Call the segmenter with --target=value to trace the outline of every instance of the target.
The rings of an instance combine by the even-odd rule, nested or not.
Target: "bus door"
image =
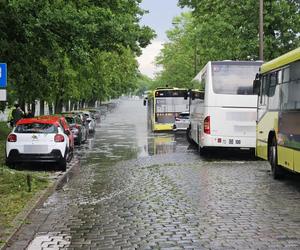
[[[268,95],[267,97],[268,89],[268,80],[269,76],[262,76],[261,84],[258,98],[257,113],[257,122],[259,122],[257,128],[257,135],[256,133],[257,139],[257,143],[256,147],[257,155],[263,158],[267,159],[268,154],[267,150],[268,150],[267,144],[269,131],[268,131],[263,128],[268,128],[263,120],[264,117],[267,111]]]

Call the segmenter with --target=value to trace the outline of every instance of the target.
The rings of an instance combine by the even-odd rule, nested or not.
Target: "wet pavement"
[[[50,197],[44,205],[31,215],[7,249],[155,249],[300,249],[300,176],[290,175],[284,180],[276,181],[271,178],[268,164],[263,161],[258,161],[244,154],[213,154],[208,159],[201,158],[195,149],[187,143],[183,134],[162,133],[154,134],[147,131],[146,112],[141,100],[124,100],[97,128],[95,135],[77,151],[74,160],[79,162],[74,167],[67,183]]]

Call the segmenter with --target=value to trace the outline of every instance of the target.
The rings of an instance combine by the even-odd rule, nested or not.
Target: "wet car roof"
[[[17,122],[17,125],[29,124],[34,123],[39,123],[52,124],[58,126],[59,126],[59,121],[60,117],[56,116],[41,116],[43,117],[27,118],[23,118]]]

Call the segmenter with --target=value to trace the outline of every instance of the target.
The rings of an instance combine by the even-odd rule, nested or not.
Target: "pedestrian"
[[[12,107],[14,106],[9,105],[8,108],[8,115],[7,120],[9,127],[11,127],[12,129],[13,125],[13,121],[12,112],[14,108]]]
[[[34,114],[31,109],[29,109],[26,115],[26,118],[33,118],[34,116]]]
[[[15,104],[15,109],[13,109],[12,114],[13,121],[12,124],[14,127],[18,121],[24,117],[24,113],[21,108],[19,104]]]

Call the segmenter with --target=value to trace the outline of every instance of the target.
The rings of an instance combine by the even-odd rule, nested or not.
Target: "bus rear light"
[[[206,134],[210,134],[211,133],[210,128],[210,116],[207,116],[204,120],[204,133]]]
[[[218,138],[217,141],[218,143],[222,143],[222,138]]]
[[[17,135],[15,134],[10,134],[7,139],[8,142],[16,142],[17,140]]]
[[[54,141],[57,142],[64,142],[64,136],[60,134],[56,134],[54,138]]]

